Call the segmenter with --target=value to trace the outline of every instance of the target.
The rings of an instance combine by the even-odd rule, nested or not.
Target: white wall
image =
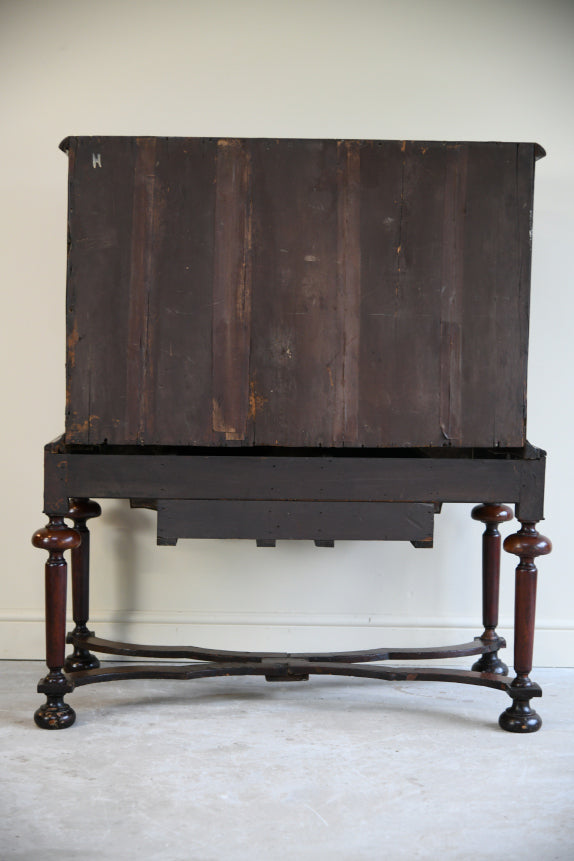
[[[574,365],[572,255],[574,180],[573,158],[574,3],[555,0],[427,0],[330,0],[210,0],[44,0],[4,0],[0,5],[0,143],[2,307],[2,564],[0,572],[0,656],[37,657],[43,654],[43,554],[30,547],[30,535],[42,522],[42,445],[64,429],[64,323],[67,161],[56,145],[67,134],[145,134],[537,141],[547,148],[548,158],[538,163],[535,208],[529,400],[529,439],[549,451],[546,531],[555,543],[555,552],[541,563],[536,663],[550,665],[574,665],[574,636],[569,503],[571,485],[572,369]],[[238,648],[298,649],[450,641],[480,633],[480,525],[470,520],[468,506],[447,506],[436,522],[435,551],[416,551],[408,544],[339,542],[334,550],[316,549],[311,542],[281,542],[275,550],[258,550],[252,542],[183,541],[177,548],[156,548],[153,514],[110,501],[94,529],[92,620],[100,634]],[[504,556],[501,616],[505,634],[513,614],[513,559]]]

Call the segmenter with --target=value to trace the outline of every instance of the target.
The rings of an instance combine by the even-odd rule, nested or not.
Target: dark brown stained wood
[[[249,381],[251,306],[251,180],[250,152],[247,143],[236,140],[219,140],[217,146],[215,186],[215,200],[213,308],[212,364],[213,382],[213,430],[224,435],[223,440],[246,440],[249,402]],[[209,295],[209,285],[206,284],[206,299]]]
[[[70,169],[68,308],[68,388],[66,441],[74,444],[320,447],[522,447],[525,436],[531,217],[535,144],[369,141],[87,137],[68,139]]]
[[[401,234],[401,216],[403,189],[403,155],[401,142],[389,142],[385,148],[385,158],[381,159],[382,143],[370,142],[361,150],[361,246],[363,250],[361,261],[361,273],[363,281],[361,296],[360,345],[360,404],[359,419],[361,439],[366,446],[376,445],[378,439],[389,439],[396,435],[395,417],[399,404],[397,393],[392,391],[400,374],[400,358],[395,348],[395,336],[397,321]]]
[[[333,442],[349,446],[356,445],[361,438],[358,425],[359,399],[360,302],[361,298],[360,191],[361,183],[360,170],[361,144],[356,141],[338,141],[337,146],[337,289],[336,304],[338,316],[335,334],[335,349],[341,351],[340,360],[335,363],[331,374],[335,396],[334,411]]]
[[[50,730],[71,726],[76,714],[62,698],[77,685],[132,678],[191,678],[256,674],[275,682],[307,681],[312,673],[393,680],[436,680],[479,685],[506,691],[514,702],[499,718],[499,726],[511,732],[535,732],[542,724],[529,702],[542,691],[529,678],[533,655],[537,556],[549,553],[552,545],[535,527],[543,517],[545,454],[525,441],[531,218],[534,160],[543,153],[533,144],[95,137],[66,139],[69,156],[69,246],[67,304],[67,432],[45,448],[44,508],[50,523],[34,534],[33,543],[49,552],[45,578],[47,674],[37,687],[48,699],[35,713],[36,725]],[[416,547],[432,547],[434,515],[447,503],[478,502],[471,515],[483,523],[483,634],[471,643],[426,649],[383,649],[308,654],[224,652],[192,647],[157,647],[102,640],[89,631],[89,520],[101,511],[90,498],[129,499],[131,506],[157,511],[157,543],[172,546],[181,538],[255,539],[259,547],[274,547],[278,539],[310,539],[324,548],[339,540],[408,540]],[[501,537],[496,525],[512,518],[511,502],[522,529],[504,540],[504,549],[520,557],[516,573],[514,681],[497,653],[506,643],[497,633]],[[371,661],[480,656],[471,671],[368,666]],[[101,666],[90,650],[130,657],[188,659],[192,664]],[[66,638],[66,550],[72,551],[74,629]],[[66,659],[65,641],[75,648]]]
[[[313,501],[177,500],[170,500],[158,503],[158,543],[172,545],[180,538],[318,539],[334,534],[341,540],[433,540],[434,508],[432,504],[375,502]]]
[[[301,680],[307,674],[324,674],[397,681],[439,681],[487,687],[504,691],[516,700],[527,699],[523,691],[512,687],[507,676],[457,669],[431,668],[416,666],[393,666],[310,661],[291,660],[290,656],[285,656],[282,662],[241,663],[197,662],[186,664],[139,664],[124,662],[116,665],[108,664],[102,667],[73,674],[74,687],[103,682],[136,679],[178,679],[187,680],[196,678],[223,677],[247,675],[277,675],[284,681],[289,680],[289,676],[299,676]],[[528,698],[539,697],[543,693],[537,684],[531,682],[528,692]]]
[[[520,456],[504,458],[472,457],[375,457],[369,456],[269,457],[249,455],[210,455],[143,453],[109,453],[86,454],[71,450],[60,452],[56,444],[45,449],[45,512],[67,514],[68,496],[142,499],[333,500],[409,502],[496,502],[501,499],[516,504],[518,518],[537,521],[543,518],[545,454],[537,449],[531,459]]]
[[[152,138],[136,140],[134,162],[133,210],[132,215],[130,253],[129,306],[126,351],[127,378],[126,383],[126,428],[131,429],[137,442],[143,443],[148,435],[154,436],[155,414],[154,392],[156,383],[154,355],[156,346],[155,327],[157,316],[154,299],[155,291],[158,231],[161,227],[164,201],[157,175],[157,141]]]
[[[465,275],[468,289],[464,297],[464,318],[468,323],[464,333],[464,385],[466,389],[463,396],[465,432],[472,437],[495,436],[495,414],[497,410],[496,395],[499,379],[496,317],[499,312],[497,291],[508,291],[508,284],[499,283],[499,241],[497,235],[501,221],[507,218],[506,202],[501,200],[499,195],[505,172],[499,149],[489,151],[477,149],[468,165],[467,183],[468,197],[466,214],[465,254],[469,261],[489,260],[489,266],[467,266]],[[479,386],[483,396],[478,398],[471,396]],[[491,223],[491,230],[482,229],[485,223]],[[513,279],[513,290],[518,288],[517,279]],[[506,249],[512,257],[513,251],[511,245]],[[491,406],[485,410],[485,397]],[[511,325],[516,327],[517,321],[513,317]],[[505,401],[510,392],[501,395]],[[505,245],[509,239],[504,236]]]
[[[75,712],[63,699],[64,694],[73,690],[74,685],[62,671],[65,664],[67,567],[64,552],[79,547],[82,537],[73,529],[68,528],[62,517],[51,516],[47,526],[35,532],[31,540],[34,546],[48,551],[49,555],[45,565],[46,657],[48,673],[38,684],[38,692],[47,694],[47,701],[34,712],[34,720],[41,729],[62,729],[72,725],[75,719]]]
[[[465,257],[469,262],[465,272],[462,408],[464,438],[475,441],[490,436],[500,446],[514,445],[514,440],[521,435],[525,438],[526,407],[526,387],[530,270],[530,230],[532,211],[534,148],[532,144],[494,144],[487,148],[475,144],[468,146],[473,156],[469,159],[465,241]]]
[[[385,354],[394,371],[392,382],[384,387],[388,404],[386,436],[392,440],[391,445],[414,444],[423,438],[426,445],[443,445],[445,441],[440,419],[440,363],[442,262],[444,234],[444,208],[445,164],[448,158],[447,149],[429,147],[424,144],[402,142],[399,147],[400,185],[396,192],[394,247],[388,257],[395,262],[385,289],[390,294],[383,310],[386,315],[391,308],[392,317],[379,317],[373,308],[374,322],[381,321],[387,330],[385,338]],[[371,353],[376,353],[378,346],[376,339],[367,344]],[[375,416],[378,406],[375,400]]]
[[[415,660],[467,656],[490,653],[506,645],[504,639],[498,637],[488,644],[477,636],[473,641],[461,644],[443,646],[363,649],[343,652],[325,652],[321,653],[295,652],[288,653],[274,652],[255,652],[231,650],[219,650],[190,646],[161,646],[130,643],[106,640],[92,635],[83,639],[72,632],[69,639],[73,643],[84,644],[98,652],[133,657],[160,657],[164,659],[182,659],[202,661],[260,663],[271,661],[292,660],[325,663],[341,663],[345,662],[360,663],[388,660]]]
[[[337,146],[335,141],[256,141],[252,143],[253,159],[253,296],[251,362],[251,416],[254,443],[276,445],[331,445],[335,410],[335,384],[342,355],[337,302],[337,250],[338,228],[337,190]]]
[[[72,138],[69,145],[70,169],[69,200],[69,247],[67,301],[67,331],[68,335],[66,432],[68,441],[79,443],[125,440],[124,419],[128,391],[127,330],[130,303],[129,284],[131,276],[131,228],[133,205],[134,141],[130,139]]]
[[[464,256],[463,252],[465,227],[467,184],[468,146],[455,146],[445,150],[446,161],[445,170],[443,232],[441,241],[442,249],[442,275],[440,287],[440,430],[445,440],[454,445],[459,444],[462,436],[462,344],[463,336]]]
[[[438,365],[440,352],[440,323],[442,319],[440,296],[444,234],[443,200],[445,183],[444,174],[448,153],[444,147],[438,149],[404,141],[401,145],[402,169],[398,243],[395,256],[397,269],[392,347],[396,357],[397,371],[390,398],[392,414],[391,427],[392,445],[400,445],[399,440],[404,439],[407,445],[416,443],[417,438],[425,440],[425,445],[441,446],[445,442],[440,420],[440,373]]]
[[[203,406],[211,401],[211,348],[214,217],[215,143],[190,138],[183,146],[172,139],[125,139],[72,139],[70,151],[79,188],[71,187],[71,264],[68,281],[69,337],[68,365],[70,405],[79,403],[90,421],[80,423],[77,408],[67,417],[71,442],[148,443],[160,436],[168,444],[204,443],[211,440],[211,417]],[[108,223],[111,231],[101,234],[101,226]],[[177,390],[177,407],[172,398]]]
[[[158,239],[152,311],[156,348],[154,355],[154,415],[150,417],[148,443],[159,436],[169,445],[201,444],[212,439],[212,420],[210,407],[212,396],[212,300],[209,285],[213,284],[214,250],[214,222],[215,142],[189,138],[183,146],[175,139],[166,139],[159,148],[158,176],[161,182],[165,213],[177,213],[177,218],[171,218]]]

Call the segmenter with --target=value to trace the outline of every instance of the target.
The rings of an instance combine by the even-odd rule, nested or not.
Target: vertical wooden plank
[[[160,349],[154,352],[155,365],[153,381],[155,410],[152,435],[148,433],[148,442],[167,445],[208,445],[213,442],[212,414],[212,328],[214,245],[215,157],[217,146],[215,140],[166,138],[158,141],[157,177],[161,181],[165,226],[156,242],[155,278],[151,309]]]
[[[337,318],[335,334],[340,344],[341,358],[334,368],[333,378],[335,391],[332,442],[336,445],[356,445],[358,441],[360,322],[361,271],[360,222],[360,162],[361,146],[359,141],[337,141],[337,266],[336,303]]]
[[[364,335],[362,350],[362,422],[366,444],[376,446],[414,446],[443,444],[439,421],[440,292],[444,194],[444,166],[442,150],[435,145],[404,141],[374,144],[368,174],[364,172],[362,213],[363,261],[371,256],[371,266],[366,271],[363,285],[362,328]]]
[[[504,245],[504,232],[501,236],[500,254],[508,268],[501,271],[502,296],[497,306],[495,337],[498,370],[495,424],[495,445],[508,446],[523,446],[526,442],[527,368],[528,352],[530,300],[530,282],[535,150],[534,144],[520,143],[512,146],[514,159],[509,151],[506,159],[508,181],[505,199],[507,207],[509,199],[515,204],[508,210],[509,228],[513,234],[513,240]]]
[[[440,430],[445,441],[450,445],[459,445],[462,440],[462,355],[464,276],[464,230],[468,152],[467,147],[463,144],[451,146],[445,145],[442,149],[445,159],[443,232],[442,239],[442,281],[440,291]]]
[[[253,278],[254,284],[251,374],[253,438],[258,445],[324,446],[333,445],[333,422],[336,379],[341,378],[342,355],[337,298],[337,248],[338,226],[337,188],[337,149],[335,141],[271,141],[253,141],[254,237]]]
[[[444,188],[445,154],[441,144],[419,142],[406,142],[402,145],[403,167],[400,243],[397,256],[398,266],[396,325],[394,346],[399,364],[399,377],[392,394],[395,404],[392,445],[442,445],[444,441],[439,419],[440,351],[440,296],[442,284],[442,261],[444,234]]]
[[[400,249],[403,158],[400,142],[382,142],[367,142],[361,153],[361,284],[359,376],[359,438],[362,445],[371,446],[391,444],[393,411],[392,384],[399,379],[399,363],[394,348],[394,336],[397,307],[396,297],[399,272],[397,249]]]
[[[70,443],[88,441],[88,424],[84,427],[84,416],[88,414],[88,402],[87,387],[82,384],[86,359],[83,349],[79,349],[80,337],[79,333],[80,313],[78,306],[78,288],[74,268],[74,233],[76,229],[75,192],[78,139],[72,136],[61,143],[61,147],[68,157],[68,213],[67,236],[67,273],[66,296],[66,441]]]
[[[470,145],[467,182],[467,201],[465,217],[465,247],[464,251],[465,289],[464,299],[463,390],[462,412],[463,418],[463,437],[471,445],[480,440],[483,445],[493,444],[495,434],[494,423],[497,370],[496,366],[495,327],[497,296],[496,250],[497,244],[496,230],[501,222],[497,210],[501,203],[499,188],[504,179],[502,165],[494,149]]]
[[[133,202],[132,225],[130,251],[129,305],[126,360],[127,369],[126,390],[126,426],[129,436],[139,443],[153,442],[155,436],[155,353],[157,344],[156,317],[153,306],[153,294],[156,281],[156,246],[162,225],[164,203],[156,170],[157,150],[157,138],[140,138],[135,140]]]
[[[524,275],[524,260],[529,260],[529,226],[532,192],[533,153],[531,145],[525,152],[526,161],[519,172],[516,144],[469,144],[468,187],[465,227],[465,270],[463,369],[463,436],[467,445],[520,446],[524,441],[526,358],[527,351],[528,275]]]
[[[79,444],[133,441],[125,424],[127,322],[133,175],[133,144],[130,138],[83,137],[70,139],[69,224],[69,245],[67,291],[67,318],[68,324],[66,441]]]
[[[220,140],[217,146],[213,294],[213,333],[212,350],[213,372],[213,395],[212,412],[213,430],[224,435],[223,440],[246,440],[249,405],[249,370],[251,315],[251,162],[249,149],[245,142],[237,140]]]

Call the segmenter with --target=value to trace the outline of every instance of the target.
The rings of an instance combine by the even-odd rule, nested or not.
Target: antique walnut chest
[[[62,695],[76,686],[126,676],[126,668],[101,668],[94,652],[191,659],[186,669],[130,665],[129,677],[264,674],[268,679],[301,680],[316,672],[395,678],[440,678],[504,689],[513,701],[500,720],[502,727],[517,732],[538,730],[540,719],[529,703],[541,691],[531,680],[536,558],[551,548],[535,527],[542,517],[545,454],[526,441],[526,398],[534,164],[544,151],[533,143],[124,137],[69,137],[61,144],[69,159],[67,314],[67,397],[65,434],[46,448],[45,510],[50,524],[34,536],[34,544],[48,550],[47,599],[48,674],[38,688],[49,698],[35,716],[41,727],[69,726],[75,714]],[[99,640],[88,629],[89,519],[101,511],[89,498],[125,498],[158,511],[158,543],[173,544],[185,537],[253,538],[266,547],[281,539],[310,539],[329,547],[337,538],[410,540],[416,547],[432,547],[434,517],[444,502],[477,502],[472,517],[484,523],[483,634],[472,642],[440,650],[386,649],[348,654],[286,655],[127,645]],[[514,503],[521,528],[504,546],[521,559],[517,571],[515,679],[497,655],[504,642],[496,633],[500,555],[498,524],[513,517],[507,503]],[[416,670],[372,665],[373,660],[479,655],[472,671]],[[73,654],[64,660],[66,549],[72,549],[74,609]]]
[[[68,390],[66,442],[76,444],[404,447],[409,446],[524,446],[532,202],[535,144],[305,140],[234,140],[151,138],[69,138],[63,144],[69,155]]]

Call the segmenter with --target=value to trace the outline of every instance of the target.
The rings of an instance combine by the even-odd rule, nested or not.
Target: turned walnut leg
[[[548,554],[552,548],[551,542],[536,531],[536,522],[521,522],[522,527],[519,532],[506,538],[503,549],[519,557],[520,561],[516,569],[515,604],[515,632],[514,665],[516,676],[512,684],[513,704],[500,715],[499,722],[500,726],[507,731],[524,733],[537,731],[542,724],[541,718],[530,706],[529,689],[533,684],[528,675],[532,669],[535,622],[535,611],[537,576],[537,570],[534,560],[539,556]]]
[[[77,531],[68,527],[61,516],[49,516],[49,524],[35,533],[31,539],[34,546],[48,551],[49,555],[45,568],[46,655],[46,661],[49,672],[38,684],[38,691],[47,695],[47,702],[36,711],[34,717],[36,723],[39,727],[47,729],[61,729],[73,725],[75,718],[75,712],[62,698],[74,688],[62,671],[65,659],[67,566],[63,555],[64,551],[76,549],[80,544],[81,538]]]
[[[71,557],[73,609],[73,615],[75,627],[70,636],[75,637],[87,637],[94,633],[86,628],[89,617],[89,576],[90,554],[90,536],[87,524],[88,519],[101,515],[101,508],[98,503],[88,499],[80,498],[71,498],[67,517],[74,521],[75,528],[81,537],[81,544],[72,550]],[[96,656],[74,641],[74,652],[66,657],[64,668],[68,672],[98,668],[100,664]]]
[[[482,569],[483,619],[484,631],[481,638],[485,643],[491,643],[499,639],[496,629],[498,622],[500,567],[501,543],[501,537],[497,527],[499,523],[511,520],[513,516],[512,510],[508,506],[496,504],[485,503],[474,507],[471,514],[472,518],[485,524],[482,542]],[[497,651],[486,653],[471,667],[474,671],[504,674],[508,674],[508,667],[499,659]]]

